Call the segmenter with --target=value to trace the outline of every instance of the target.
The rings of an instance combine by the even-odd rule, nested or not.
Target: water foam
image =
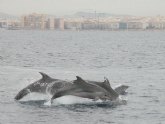
[[[119,98],[113,101],[103,101],[99,99],[100,100],[94,101],[91,99],[78,97],[76,96],[66,95],[68,96],[63,96],[59,98],[53,100],[53,103],[51,103],[51,98],[52,96],[47,94],[43,95],[45,94],[31,93],[27,95],[27,96],[20,100],[23,102],[26,101],[39,101],[43,100],[46,101],[42,104],[45,106],[51,106],[66,105],[82,104],[92,104],[90,105],[95,104],[93,105],[98,104],[105,104],[103,103],[107,104],[118,105],[126,104],[127,102],[126,98],[121,96],[119,96]]]
[[[94,104],[92,105],[99,104],[103,104],[118,105],[122,105],[127,104],[127,100],[120,96],[119,98],[113,101],[103,101],[99,99],[100,100],[94,101],[92,100],[87,98],[83,98],[75,96],[71,96],[70,95],[66,96],[63,96],[54,100],[53,99],[53,103],[51,103],[51,100],[46,101],[44,104],[46,106],[52,106],[50,105],[54,106],[63,105],[68,105],[81,104],[85,104],[89,105],[90,103],[90,105]]]
[[[91,99],[78,97],[76,96],[66,95],[68,96],[63,96],[52,101],[54,102],[51,104],[51,100],[46,101],[44,104],[45,106],[49,106],[54,105],[52,106],[62,105],[66,105],[81,104],[95,104],[104,102],[101,100],[94,101]]]

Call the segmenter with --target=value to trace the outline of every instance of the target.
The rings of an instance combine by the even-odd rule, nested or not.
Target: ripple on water
[[[54,123],[61,124],[67,123],[74,124],[100,123],[133,124],[163,124],[165,121],[165,112],[164,105],[165,101],[164,97],[165,91],[164,83],[165,77],[165,31],[123,31],[119,32],[109,31],[59,31],[40,31],[20,30],[16,31],[6,30],[1,31],[0,39],[0,123],[5,124],[15,123],[28,124],[36,123],[39,124],[50,124]],[[45,100],[33,101],[25,101],[15,102],[13,98],[17,91],[33,81],[26,78],[38,79],[36,73],[40,71],[50,73],[61,79],[71,79],[75,78],[75,75],[80,75],[87,79],[98,80],[105,76],[106,76],[112,81],[112,85],[125,84],[131,86],[128,90],[127,96],[129,99],[127,104],[112,105],[111,103],[79,104],[64,104],[48,106],[44,106]]]

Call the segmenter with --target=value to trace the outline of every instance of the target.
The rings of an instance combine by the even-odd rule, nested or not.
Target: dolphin
[[[64,87],[62,89],[55,93],[51,99],[51,103],[52,102],[54,98],[55,99],[62,96],[69,95],[77,96],[85,98],[87,98],[95,100],[101,99],[102,100],[111,99],[111,94],[106,90],[98,85],[91,83],[87,82],[80,77],[79,76],[75,76],[77,77],[76,81],[75,79],[70,86]]]
[[[15,99],[18,100],[22,99],[23,97],[32,92],[34,92],[46,94],[47,88],[52,82],[54,82],[58,81],[58,79],[54,79],[50,77],[46,74],[41,72],[39,72],[42,76],[43,77],[39,80],[38,80],[24,88],[15,96]]]
[[[104,82],[100,82],[85,80],[84,81],[81,77],[77,76],[77,80],[72,81],[68,81],[57,79],[55,79],[42,72],[38,72],[42,75],[42,78],[29,85],[21,90],[15,97],[16,100],[20,100],[21,99],[28,94],[32,92],[35,92],[45,94],[49,94],[53,95],[52,100],[61,96],[68,95],[72,95],[81,97],[85,98],[89,98],[95,100],[100,99],[105,100],[107,99],[112,100],[117,98],[120,94],[121,93],[127,89],[120,88],[112,89],[108,79],[106,78],[105,77]]]
[[[54,95],[56,93],[57,95],[61,93],[67,95],[66,93],[77,96],[82,97],[88,98],[88,97],[92,99],[96,99],[100,98],[101,99],[105,99],[109,98],[110,100],[110,94],[103,88],[97,85],[88,83],[83,80],[79,77],[77,75],[77,80],[68,82],[68,81],[61,80],[59,79],[55,79],[50,77],[46,74],[41,72],[39,72],[42,76],[42,78],[40,80],[36,81],[33,83],[22,89],[15,97],[16,100],[20,100],[21,99],[28,94],[32,92],[42,93],[45,94],[50,93],[48,94]],[[71,92],[69,92],[69,89],[73,91]],[[85,93],[87,93],[86,97],[85,94]],[[54,96],[53,98],[55,98]]]

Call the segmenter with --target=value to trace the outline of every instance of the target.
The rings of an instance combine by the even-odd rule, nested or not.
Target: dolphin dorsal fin
[[[78,76],[76,76],[76,77],[78,81],[82,81],[82,78]]]
[[[81,77],[77,76],[75,77],[78,79],[73,82],[76,83],[84,82],[84,81]]]
[[[90,83],[87,82],[80,77],[78,76],[76,76],[77,80],[74,80],[73,84],[74,83],[84,87],[88,87],[92,86],[93,87],[97,87],[97,85]]]
[[[76,80],[75,79],[73,83],[81,85],[87,84],[88,83],[81,78],[82,77],[76,76],[77,79]]]
[[[110,83],[108,79],[109,78],[104,77],[104,82],[103,82],[106,86],[110,86],[111,87]]]
[[[38,72],[42,75],[42,79],[40,80],[47,80],[52,78],[46,74],[42,72]]]

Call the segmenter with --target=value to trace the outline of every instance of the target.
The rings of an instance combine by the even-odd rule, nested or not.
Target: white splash
[[[51,104],[51,100],[46,101],[46,102],[43,104],[47,106],[56,105],[65,105],[76,104],[80,104],[95,103],[102,102],[102,100],[93,101],[93,100],[87,98],[83,98],[75,96],[67,95],[69,96],[63,96],[52,101],[54,102]]]

